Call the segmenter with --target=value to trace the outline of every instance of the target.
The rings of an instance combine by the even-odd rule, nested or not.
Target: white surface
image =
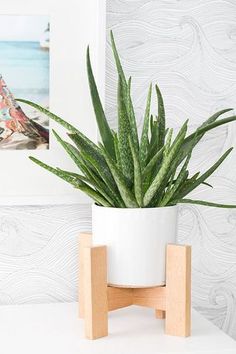
[[[162,354],[166,353],[171,354],[177,353],[182,354],[236,354],[236,342],[229,337],[194,311],[193,314],[193,332],[191,337],[186,338],[182,338],[167,336],[163,334],[163,330],[164,321],[155,319],[153,310],[139,307],[132,307],[112,312],[109,316],[109,336],[104,338],[93,341],[88,340],[84,338],[84,321],[77,318],[78,309],[76,302],[71,304],[29,305],[2,306],[0,309],[0,328],[1,350],[1,354],[122,354]]]
[[[32,14],[50,15],[50,110],[72,123],[93,140],[97,138],[96,123],[90,99],[86,68],[86,46],[90,44],[91,57],[96,78],[99,77],[102,91],[104,91],[105,39],[105,0],[88,0],[84,1],[72,0],[61,1],[55,0],[11,0],[1,3],[0,14],[21,14],[25,15]],[[49,150],[39,151],[32,150],[0,151],[0,164],[5,167],[0,170],[0,179],[5,182],[0,185],[0,204],[41,204],[46,203],[50,204],[57,203],[84,202],[90,200],[77,190],[75,190],[72,186],[44,170],[30,161],[27,156],[32,155],[54,166],[59,166],[68,170],[76,169],[75,165],[51,133]],[[65,130],[50,119],[50,128],[53,128],[66,138]]]
[[[93,245],[106,245],[108,249],[108,281],[110,284],[123,286],[138,287],[162,285],[165,281],[165,263],[166,245],[169,243],[176,243],[177,223],[177,206],[158,208],[108,208],[97,206],[94,204],[92,208],[92,218],[93,240]]]

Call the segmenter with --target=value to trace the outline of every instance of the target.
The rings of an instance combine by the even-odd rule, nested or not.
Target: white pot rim
[[[93,202],[92,207],[97,208],[103,209],[101,208],[112,210],[117,210],[128,211],[126,210],[133,211],[141,211],[146,210],[144,211],[151,210],[156,210],[167,209],[176,208],[178,204],[173,205],[169,206],[158,207],[142,208],[141,207],[135,208],[126,208],[110,207],[98,205],[95,202],[94,204]]]

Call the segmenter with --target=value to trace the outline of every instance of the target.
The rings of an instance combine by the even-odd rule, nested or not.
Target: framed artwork
[[[55,0],[9,0],[1,5],[0,14],[1,29],[0,34],[0,178],[0,205],[81,203],[88,202],[88,198],[79,191],[32,163],[27,157],[31,155],[47,163],[55,166],[59,165],[68,170],[75,169],[67,155],[55,140],[51,130],[55,129],[62,137],[66,137],[64,129],[44,115],[24,104],[19,104],[16,98],[22,98],[33,101],[49,109],[74,125],[93,140],[96,140],[96,125],[89,92],[86,69],[86,46],[90,46],[91,58],[99,89],[104,100],[105,62],[105,0],[88,0],[84,2],[76,0],[59,1]]]
[[[30,100],[38,103],[46,108],[49,108],[49,69],[50,47],[50,21],[49,16],[41,15],[0,15],[1,30],[0,33],[0,150],[18,150],[49,149],[49,118],[43,115],[24,104],[19,105],[14,97],[26,97]]]

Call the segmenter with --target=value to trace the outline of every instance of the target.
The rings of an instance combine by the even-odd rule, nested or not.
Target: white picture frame
[[[50,15],[50,110],[76,126],[92,140],[96,140],[97,134],[95,117],[91,103],[88,85],[86,67],[86,46],[90,45],[91,58],[95,75],[102,100],[104,100],[105,82],[105,16],[106,0],[88,0],[84,1],[72,0],[61,1],[55,0],[9,0],[1,4],[0,15]],[[29,154],[49,164],[70,170],[75,169],[74,165],[63,149],[55,140],[51,132],[49,150],[0,150],[0,205],[20,205],[86,203],[90,200],[85,195],[54,175],[36,165],[28,159]],[[66,137],[64,129],[50,119],[50,132],[53,127],[61,136]]]

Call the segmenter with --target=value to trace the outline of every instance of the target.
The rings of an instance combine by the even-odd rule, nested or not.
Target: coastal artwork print
[[[28,105],[18,102],[15,98],[23,98],[37,103],[45,108],[49,108],[49,67],[50,45],[50,27],[49,16],[39,15],[26,16],[18,15],[0,15],[0,123],[0,150],[49,149],[49,118]]]

